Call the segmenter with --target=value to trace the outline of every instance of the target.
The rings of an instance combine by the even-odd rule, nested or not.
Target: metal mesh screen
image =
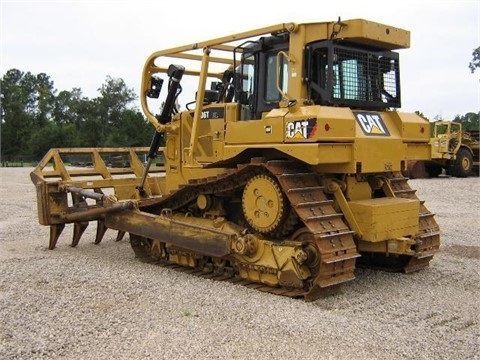
[[[333,84],[332,95],[334,99],[350,100],[364,102],[379,102],[386,103],[386,105],[394,107],[399,105],[399,98],[397,93],[398,85],[398,58],[393,56],[388,56],[396,53],[375,53],[359,51],[344,48],[334,47],[332,70],[333,70]]]

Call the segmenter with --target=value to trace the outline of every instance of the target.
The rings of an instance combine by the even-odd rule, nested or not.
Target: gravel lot
[[[236,285],[208,280],[139,262],[134,256],[127,239],[115,243],[115,232],[109,229],[101,245],[93,245],[95,225],[89,227],[77,248],[70,248],[71,228],[67,226],[54,251],[47,250],[50,229],[37,223],[35,189],[29,178],[30,168],[1,168],[0,271],[0,359],[353,359],[480,359],[480,247],[479,178],[462,179],[450,178],[411,180],[411,185],[434,213],[442,231],[442,249],[427,269],[408,275],[358,269],[356,280],[343,285],[341,293],[311,303],[263,293]]]

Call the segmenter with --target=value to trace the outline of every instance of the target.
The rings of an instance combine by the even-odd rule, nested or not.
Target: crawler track
[[[222,266],[213,259],[202,256],[197,256],[197,263],[202,266],[189,267],[167,262],[168,256],[161,258],[156,258],[150,254],[145,253],[146,249],[153,245],[148,239],[142,238],[131,234],[131,243],[136,255],[144,262],[151,263],[170,269],[199,277],[216,281],[225,281],[261,291],[278,295],[294,298],[300,298],[305,296],[305,290],[285,287],[273,287],[256,282],[243,279],[236,275],[232,267],[228,266]]]
[[[140,210],[158,214],[164,209],[180,212],[186,211],[200,194],[211,194],[217,196],[235,196],[245,185],[251,177],[260,174],[268,174],[276,178],[295,213],[296,231],[288,235],[288,239],[308,244],[315,249],[315,258],[309,261],[310,278],[292,287],[274,286],[239,276],[239,269],[253,266],[234,256],[229,256],[219,259],[180,249],[158,241],[154,241],[131,234],[131,243],[137,257],[145,261],[206,278],[228,281],[266,292],[295,298],[303,297],[307,300],[312,300],[337,291],[340,284],[354,279],[354,271],[358,254],[353,233],[343,220],[343,215],[335,210],[332,199],[327,196],[317,174],[313,173],[297,162],[284,160],[266,161],[262,159],[252,159],[251,163],[241,165],[219,176],[192,181],[174,193],[154,202],[148,200],[140,205]],[[438,228],[431,213],[422,205],[420,216],[420,230],[418,235],[415,256],[390,259],[366,258],[362,265],[373,267],[385,267],[392,270],[414,271],[427,266],[439,244]],[[396,197],[416,198],[415,193],[407,184],[407,179],[398,174],[392,174],[389,179]],[[275,272],[281,269],[254,269],[258,271]],[[181,264],[177,263],[179,258],[183,259]]]
[[[192,269],[183,270],[207,277],[212,277],[239,283],[259,290],[292,297],[304,297],[311,300],[336,291],[339,284],[354,279],[355,260],[358,256],[352,233],[342,219],[342,214],[335,211],[332,200],[327,198],[316,175],[294,161],[270,161],[266,162],[261,159],[253,159],[250,164],[245,164],[220,176],[193,181],[169,196],[153,204],[149,203],[140,209],[158,214],[165,207],[179,212],[191,203],[201,194],[214,194],[218,196],[242,189],[251,177],[258,174],[267,173],[276,177],[298,218],[297,231],[291,236],[294,240],[310,243],[316,250],[317,256],[310,266],[312,277],[299,288],[291,288],[273,287],[246,279],[237,278],[238,268],[246,265],[233,258],[225,259],[226,265],[217,266],[215,260],[202,255],[190,253],[185,255],[192,259]],[[169,261],[170,249],[165,249],[162,259],[152,254],[153,244],[146,239],[134,238],[132,245],[138,257],[148,261],[156,260],[159,265],[172,266]],[[164,247],[162,243],[155,245]]]

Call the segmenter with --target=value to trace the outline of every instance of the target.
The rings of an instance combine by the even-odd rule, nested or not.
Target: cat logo
[[[381,117],[378,113],[362,112],[354,112],[357,121],[365,135],[380,136],[390,136],[389,132],[384,122]]]
[[[311,137],[315,134],[316,128],[317,123],[315,118],[311,119],[308,119],[290,122],[286,123],[286,138],[290,139],[294,138],[295,139],[306,139]]]

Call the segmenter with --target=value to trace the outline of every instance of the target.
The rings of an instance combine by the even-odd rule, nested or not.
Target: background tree
[[[33,129],[37,102],[34,93],[36,78],[29,72],[25,73],[17,69],[10,69],[3,77],[0,83],[1,95],[0,99],[1,103],[2,126],[1,141],[1,150],[2,156],[6,157],[24,155],[28,155],[27,144]]]
[[[58,125],[53,122],[49,122],[32,134],[29,141],[29,157],[39,161],[43,155],[51,148],[64,147],[77,147],[78,141],[77,130],[73,124],[66,124]]]
[[[53,119],[58,125],[65,124],[73,124],[78,127],[81,123],[82,109],[89,100],[87,99],[83,99],[81,90],[79,88],[75,88],[70,91],[63,90],[56,96],[55,101],[55,105],[53,111]]]
[[[470,69],[472,73],[474,73],[476,69],[480,67],[480,46],[473,50],[472,55],[472,60],[469,64],[469,69]]]
[[[476,131],[480,130],[480,112],[476,113],[472,112],[470,112],[462,116],[458,115],[456,116],[453,121],[462,123],[462,128],[467,131],[470,130],[476,130]]]
[[[84,146],[96,147],[97,146],[147,146],[149,143],[149,136],[144,135],[147,130],[150,134],[154,131],[148,124],[142,114],[134,109],[131,104],[137,97],[133,89],[127,87],[123,79],[113,78],[108,75],[105,82],[99,89],[100,96],[94,99],[90,103],[90,110],[86,112],[85,120],[80,127]]]
[[[154,129],[148,123],[141,112],[132,105],[137,98],[133,89],[128,88],[123,80],[107,76],[105,83],[99,88],[99,96],[92,99],[83,96],[80,88],[74,88],[70,91],[64,90],[56,94],[54,83],[46,73],[34,74],[14,69],[6,71],[0,82],[1,96],[1,150],[2,160],[22,157],[38,160],[51,148],[64,147],[148,146]]]
[[[120,115],[117,125],[112,128],[106,140],[106,146],[119,146],[117,145],[132,147],[136,147],[149,146],[150,141],[154,130],[145,119],[141,112],[128,109]]]
[[[34,124],[35,128],[41,128],[47,124],[52,119],[54,106],[55,106],[55,94],[54,83],[49,76],[44,73],[39,73],[35,78],[33,92],[35,106],[34,117]]]

